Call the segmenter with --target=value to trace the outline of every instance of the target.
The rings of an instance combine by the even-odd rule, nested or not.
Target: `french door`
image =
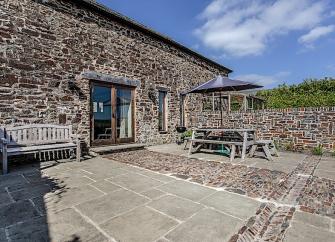
[[[104,83],[93,82],[91,86],[91,142],[93,146],[135,142],[134,141],[134,89],[126,86],[120,86]]]

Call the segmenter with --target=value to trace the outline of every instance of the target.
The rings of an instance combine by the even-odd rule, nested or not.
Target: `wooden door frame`
[[[124,143],[131,143],[135,141],[135,87],[131,86],[122,85],[94,80],[90,81],[90,109],[89,107],[90,113],[90,142],[91,146],[117,145]],[[107,140],[94,140],[94,125],[93,104],[92,100],[93,96],[92,89],[93,85],[106,87],[111,88],[111,111],[112,115],[111,120],[112,138]],[[126,138],[122,139],[117,137],[117,125],[116,121],[117,117],[116,109],[117,101],[117,91],[116,93],[118,87],[131,90],[132,117],[132,128],[131,132],[132,136],[131,138]]]

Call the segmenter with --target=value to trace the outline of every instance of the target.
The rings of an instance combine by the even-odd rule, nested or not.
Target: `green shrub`
[[[330,154],[334,157],[335,157],[335,150],[333,150],[334,151]]]
[[[277,150],[279,150],[281,148],[280,145],[279,141],[278,140],[274,140],[274,145]]]
[[[313,148],[312,150],[312,154],[315,155],[321,156],[323,153],[323,149],[322,145],[319,144],[318,146]]]
[[[276,88],[269,90],[262,90],[256,93],[258,94],[256,95],[266,100],[266,108],[287,108],[310,107],[318,107],[335,106],[335,79],[329,78],[326,78],[318,80],[314,79],[310,79],[306,80],[302,83],[296,85],[292,85],[282,84]]]
[[[182,135],[182,137],[186,138],[187,137],[191,137],[192,135],[193,130],[192,132],[192,130],[189,130],[185,131]]]
[[[290,151],[294,151],[294,144],[292,141],[288,143],[286,143],[284,145],[285,150]]]

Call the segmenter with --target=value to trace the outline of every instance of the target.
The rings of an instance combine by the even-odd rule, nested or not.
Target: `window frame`
[[[163,90],[159,90],[158,93],[158,131],[161,133],[166,133],[167,131],[167,91]],[[162,107],[162,119],[161,116],[160,107],[161,105],[161,94],[163,94]],[[162,120],[162,124],[160,124],[160,120]]]

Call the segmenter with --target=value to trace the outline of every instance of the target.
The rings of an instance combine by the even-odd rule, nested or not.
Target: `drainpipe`
[[[183,127],[185,126],[184,113],[184,101],[186,94],[182,93],[180,95],[180,126]]]

